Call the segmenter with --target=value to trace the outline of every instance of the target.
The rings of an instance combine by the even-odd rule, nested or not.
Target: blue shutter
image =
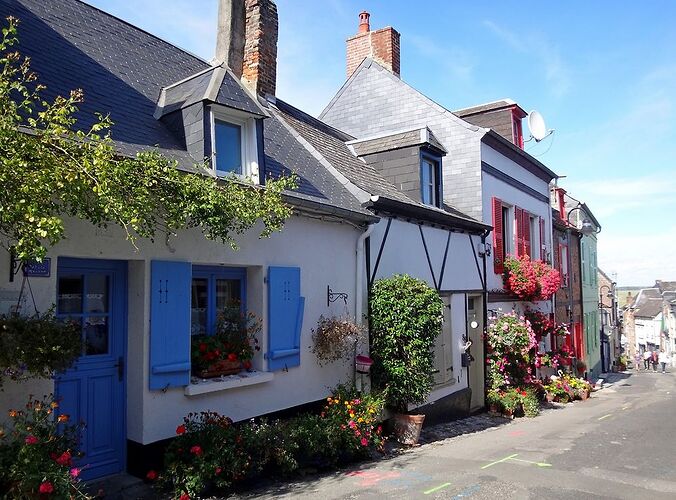
[[[300,365],[300,336],[302,328],[305,298],[300,296],[300,268],[294,267],[268,267],[268,308],[269,312],[268,325],[268,339],[269,349],[267,355],[269,371],[273,371],[293,367]]]
[[[150,366],[149,386],[151,390],[187,386],[190,382],[190,326],[191,304],[190,299],[192,268],[190,262],[151,261]]]

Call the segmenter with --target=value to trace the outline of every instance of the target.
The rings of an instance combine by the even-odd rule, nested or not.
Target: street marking
[[[516,430],[509,433],[510,436],[522,436],[526,433],[524,431],[520,430]]]
[[[541,467],[552,467],[552,464],[547,463],[543,462],[538,462],[521,459],[515,458],[520,454],[516,453],[518,454],[513,454],[500,460],[490,463],[481,467],[481,469],[485,469],[494,465],[505,462],[510,461],[515,461],[532,464]]]
[[[451,483],[449,482],[443,484],[425,491],[423,493],[426,495],[438,491],[451,485]]]
[[[494,462],[488,464],[481,467],[481,469],[485,469],[492,466],[506,461],[519,455],[517,453],[504,458]]]
[[[598,418],[599,421],[612,416],[612,414],[608,414]]]
[[[511,458],[510,460],[523,462],[527,463],[534,464],[540,467],[552,467],[552,464],[541,462],[537,462],[520,459],[515,458]]]

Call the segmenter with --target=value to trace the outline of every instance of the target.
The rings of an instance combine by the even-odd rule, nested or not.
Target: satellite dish
[[[529,113],[528,118],[528,125],[532,138],[536,140],[537,143],[549,135],[545,123],[544,119],[538,111],[534,110]]]

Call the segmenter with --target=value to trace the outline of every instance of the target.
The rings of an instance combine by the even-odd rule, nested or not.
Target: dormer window
[[[259,182],[258,154],[256,131],[256,118],[246,113],[228,108],[211,106],[212,139],[211,164],[216,174],[220,176],[234,175],[245,178],[251,178],[255,184]]]
[[[242,165],[242,128],[240,125],[216,119],[214,122],[214,134],[215,170],[220,174],[228,173],[243,174]]]
[[[441,206],[442,193],[441,190],[441,158],[424,152],[421,156],[421,171],[420,175],[421,189],[421,200],[423,204],[430,205],[437,207]]]

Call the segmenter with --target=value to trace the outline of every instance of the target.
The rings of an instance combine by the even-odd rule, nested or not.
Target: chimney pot
[[[366,11],[362,11],[359,15],[359,21],[358,33],[365,33],[370,31],[370,22],[369,24],[370,14]]]

